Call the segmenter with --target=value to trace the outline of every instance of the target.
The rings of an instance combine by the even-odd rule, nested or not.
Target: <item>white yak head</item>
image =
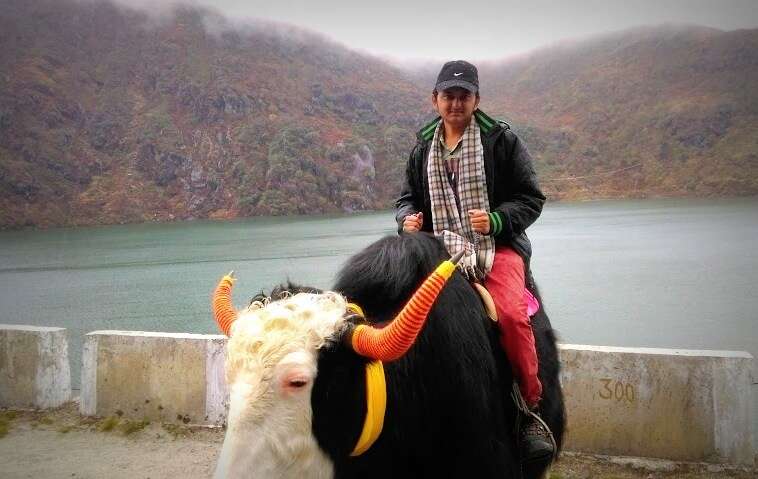
[[[414,343],[437,296],[455,270],[455,263],[462,257],[462,253],[444,262],[425,280],[399,312],[385,327],[377,327],[367,320],[357,326],[345,319],[348,309],[364,316],[357,305],[349,305],[341,295],[331,292],[319,294],[299,293],[274,302],[254,302],[247,310],[238,313],[231,303],[231,291],[234,280],[230,274],[222,279],[214,292],[212,301],[214,317],[221,330],[230,337],[227,347],[226,371],[230,394],[230,405],[227,433],[216,473],[216,478],[311,478],[332,477],[333,464],[319,447],[312,431],[311,393],[316,376],[319,350],[330,341],[344,341],[358,355],[380,361],[393,361],[403,356]]]
[[[312,432],[311,392],[317,372],[318,350],[330,340],[336,338],[345,321],[346,301],[336,293],[315,294],[300,293],[278,301],[253,303],[247,310],[240,312],[230,329],[230,338],[227,345],[226,376],[230,391],[230,404],[227,432],[216,472],[215,478],[331,478],[333,473],[332,463],[318,446]]]

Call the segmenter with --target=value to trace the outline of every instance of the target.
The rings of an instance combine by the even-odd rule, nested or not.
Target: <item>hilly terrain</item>
[[[419,88],[396,69],[382,62],[352,52],[317,35],[282,25],[259,24],[240,28],[227,25],[223,18],[209,11],[183,8],[157,19],[103,2],[2,0],[0,11],[0,226],[88,224],[216,217],[342,212],[386,207],[400,179],[396,160],[405,155],[413,140],[412,130],[429,115],[429,107],[424,108]]]
[[[667,196],[719,196],[758,194],[758,30],[722,31],[700,27],[666,25],[626,31],[538,51],[527,57],[500,65],[487,65],[482,68],[482,81],[489,80],[490,88],[481,94],[493,96],[490,102],[493,112],[510,120],[524,136],[538,160],[543,185],[554,197],[583,198]]]
[[[268,215],[347,212],[390,207],[398,191],[414,132],[433,116],[428,97],[436,72],[406,70],[352,51],[320,35],[289,26],[262,22],[234,25],[212,11],[182,6],[159,17],[98,1],[48,0],[0,0],[0,227],[75,225]],[[480,65],[483,110],[508,121],[529,147],[549,199],[574,199],[673,196],[749,195],[758,193],[758,95],[754,86],[758,73],[758,30],[726,32],[698,27],[666,26],[626,31],[544,49],[515,60]]]

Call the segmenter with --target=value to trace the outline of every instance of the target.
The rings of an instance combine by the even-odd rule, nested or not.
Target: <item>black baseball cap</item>
[[[477,68],[471,63],[461,60],[446,62],[442,68],[437,78],[435,90],[439,92],[455,87],[461,87],[473,93],[477,92],[479,87],[478,74]]]

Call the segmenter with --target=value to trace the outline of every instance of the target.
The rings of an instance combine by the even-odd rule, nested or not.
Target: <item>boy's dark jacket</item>
[[[481,131],[481,139],[484,151],[484,163],[490,211],[500,215],[503,227],[495,237],[496,245],[509,245],[524,258],[528,266],[531,255],[531,245],[524,231],[540,216],[546,198],[539,188],[530,156],[524,143],[511,131],[506,123],[494,120],[477,109],[475,116]],[[406,170],[406,180],[400,196],[396,201],[396,219],[400,233],[405,216],[421,211],[423,215],[422,231],[432,232],[432,217],[427,175],[427,159],[435,128],[441,118],[437,118],[419,131],[417,135],[417,143],[410,154]]]

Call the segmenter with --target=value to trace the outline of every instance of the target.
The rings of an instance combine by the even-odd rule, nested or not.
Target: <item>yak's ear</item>
[[[344,320],[336,331],[326,347],[326,349],[334,351],[336,349],[344,349],[348,351],[352,354],[356,352],[352,343],[353,334],[357,326],[363,324],[367,324],[367,320],[362,309],[354,303],[349,303],[344,314]]]
[[[365,321],[363,318],[356,315],[352,315],[347,317],[341,328],[337,333],[337,337],[335,343],[341,344],[353,352],[352,338],[357,324]]]

